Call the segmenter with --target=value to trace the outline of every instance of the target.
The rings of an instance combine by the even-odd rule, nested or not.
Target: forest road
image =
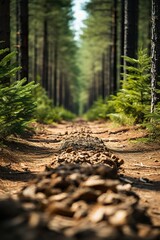
[[[124,127],[116,126],[111,123],[101,121],[93,122],[87,122],[79,119],[71,123],[64,122],[56,125],[45,125],[35,124],[36,133],[33,137],[17,138],[11,138],[5,142],[5,148],[1,148],[0,155],[0,229],[1,239],[10,240],[15,240],[19,239],[28,240],[44,240],[56,239],[60,240],[93,239],[97,240],[108,239],[149,239],[160,239],[160,147],[158,143],[147,143],[142,141],[147,135],[146,131],[136,126],[132,127]]]

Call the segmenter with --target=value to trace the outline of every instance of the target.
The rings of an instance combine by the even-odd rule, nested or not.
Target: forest
[[[147,240],[160,240],[160,235],[160,124],[160,0],[0,0],[0,240],[7,240]],[[81,10],[86,14],[78,34],[74,25],[75,19],[81,20],[80,12],[75,15],[77,3],[81,4]]]
[[[74,2],[70,0],[50,1],[23,1],[0,1],[0,16],[2,24],[0,28],[1,48],[1,109],[0,120],[3,127],[9,133],[9,128],[20,129],[29,119],[33,118],[40,122],[52,122],[62,119],[72,119],[77,115],[84,116],[90,120],[101,119],[110,119],[121,124],[144,124],[154,131],[159,122],[159,114],[160,108],[159,99],[160,53],[159,40],[160,36],[159,29],[159,1],[143,0],[130,1],[110,0],[92,0],[83,4],[83,8],[87,13],[80,39],[76,42],[74,30],[71,26],[73,22],[73,8]],[[26,92],[26,97],[22,92]]]

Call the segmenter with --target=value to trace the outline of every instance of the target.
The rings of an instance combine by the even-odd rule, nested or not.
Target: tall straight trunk
[[[99,91],[100,87],[99,74],[99,72],[95,72],[95,77],[96,81],[95,79],[96,83],[96,93],[97,99],[98,99],[100,95]]]
[[[147,45],[148,49],[148,56],[151,56],[151,30],[152,26],[151,25],[151,21],[148,21],[148,37],[149,41],[148,42],[148,47]],[[149,14],[148,15],[150,16],[148,16],[150,20],[152,17],[152,4],[150,0],[148,4],[149,5],[148,9],[149,7]]]
[[[110,52],[111,48],[109,45],[106,51],[106,59],[108,59],[106,62],[106,70],[107,68],[106,77],[106,95],[108,96],[111,94],[110,81],[111,83],[110,78],[111,78],[110,75],[111,74],[110,67],[111,66],[110,61]]]
[[[152,114],[155,110],[155,107],[158,102],[160,102],[160,94],[156,91],[157,89],[160,90],[160,85],[159,87],[160,81],[160,1],[158,0],[152,0],[152,29],[151,54],[151,96],[151,110]]]
[[[123,68],[124,62],[124,57],[123,59],[124,53],[124,0],[122,0],[121,3],[121,26],[120,41],[120,74],[122,74],[123,74],[124,70],[124,66]],[[120,75],[120,80],[121,80],[124,78]],[[122,83],[120,83],[120,86],[122,86]]]
[[[3,41],[0,43],[0,47],[3,48],[10,48],[10,0],[0,0],[0,41]]]
[[[49,58],[48,62],[49,60],[48,69],[48,94],[49,98],[53,100],[53,47],[51,42],[49,45],[49,53],[48,60]]]
[[[28,25],[28,0],[21,0],[19,1],[20,5],[20,45],[21,59],[20,59],[22,70],[21,68],[20,77],[21,79],[25,77],[27,80],[28,83],[28,68],[29,64],[28,55],[28,36],[29,32]]]
[[[10,1],[8,0],[9,1],[4,0],[0,0],[0,41],[1,41],[0,45],[0,49],[9,48],[10,50]],[[9,85],[10,83],[10,78],[8,77],[4,77],[0,82],[3,84]],[[6,55],[4,54],[2,55],[0,55],[0,60]]]
[[[63,106],[64,101],[63,97],[64,99],[64,75],[62,71],[61,71],[59,75],[59,106]]]
[[[70,100],[69,87],[67,76],[65,76],[64,89],[65,87],[64,96],[64,107],[67,109],[69,109],[70,104],[69,103]]]
[[[38,52],[38,45],[37,47],[38,41],[38,39],[36,30],[35,28],[34,42],[34,80],[36,84],[37,82],[37,73],[38,75],[37,66]]]
[[[46,16],[44,20],[43,33],[43,64],[42,79],[42,85],[47,92],[48,92],[48,46],[49,48],[48,43],[48,22]]]
[[[101,97],[102,97],[102,75],[101,71],[98,71],[97,73],[98,83],[99,81],[98,92],[98,96]]]
[[[117,91],[117,0],[114,0],[113,13],[113,93],[116,93]]]
[[[127,57],[135,58],[137,57],[138,39],[138,0],[133,0],[135,1],[130,0],[126,0],[124,1],[125,5],[125,14],[124,19],[125,17],[124,25],[125,23],[124,34],[124,56],[129,56]],[[126,61],[125,64],[126,66]]]
[[[16,47],[17,53],[16,58],[17,66],[20,66],[21,62],[20,64],[20,11],[19,0],[16,0]],[[18,70],[16,74],[16,79],[19,80],[20,80],[20,73]]]
[[[93,99],[93,83],[90,87],[89,91],[88,104],[88,110],[92,105],[94,100]]]
[[[97,90],[96,79],[96,75],[93,69],[93,98],[95,102],[97,99]]]
[[[109,84],[110,94],[113,94],[113,47],[111,44],[109,47],[109,70],[108,68],[109,76]]]
[[[102,64],[101,79],[101,95],[103,100],[105,100],[106,95],[105,94],[105,55],[103,52],[102,57]]]
[[[54,51],[54,75],[53,73],[54,77],[54,94],[53,98],[54,102],[54,106],[57,106],[58,102],[57,96],[58,94],[57,95],[58,81],[58,44],[57,40],[55,40]]]

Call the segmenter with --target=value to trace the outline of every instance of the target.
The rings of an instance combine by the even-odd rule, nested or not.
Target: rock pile
[[[9,199],[0,201],[0,235],[2,240],[51,240],[55,239],[60,240],[120,240],[118,239],[127,240],[158,240],[160,236],[160,231],[153,227],[150,219],[145,210],[139,204],[139,198],[131,189],[131,185],[121,183],[117,175],[118,167],[124,162],[115,156],[109,153],[102,142],[89,136],[85,138],[75,137],[73,143],[73,135],[72,142],[68,139],[62,146],[63,151],[57,157],[56,161],[51,166],[47,166],[47,170],[43,173],[19,194],[16,199]],[[95,149],[93,149],[94,145],[90,143],[97,142]],[[90,147],[86,148],[86,142],[88,143]]]

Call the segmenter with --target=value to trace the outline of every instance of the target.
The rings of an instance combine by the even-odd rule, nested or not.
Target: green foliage
[[[38,122],[45,123],[49,122],[51,118],[50,115],[52,108],[52,104],[51,99],[50,101],[44,89],[40,86],[36,89],[35,96],[35,97],[37,101],[37,106],[36,110],[35,117]]]
[[[62,107],[56,107],[55,109],[55,113],[56,111],[57,113],[62,120],[66,120],[67,121],[72,120],[77,116],[71,112],[67,110]]]
[[[108,117],[113,121],[115,121],[121,124],[127,124],[132,125],[136,123],[141,123],[149,118],[148,113],[149,115],[150,109],[150,76],[149,72],[150,68],[150,59],[147,55],[146,50],[140,50],[139,52],[138,59],[128,58],[130,57],[124,57],[127,63],[126,69],[126,73],[124,75],[124,79],[122,83],[122,89],[119,90],[117,94],[112,96],[105,102],[101,99],[100,99],[93,104],[92,108],[88,111],[86,115],[87,119],[92,120],[98,119],[100,118],[105,119]],[[158,117],[157,113],[155,117]]]
[[[49,99],[44,89],[40,86],[36,89],[36,91],[37,107],[35,117],[38,122],[47,124],[55,122],[59,122],[62,120],[71,120],[75,118],[75,115],[62,107],[53,107],[52,101]]]
[[[88,13],[87,17],[84,21],[85,26],[82,33],[81,37],[78,61],[78,65],[81,73],[79,78],[80,86],[80,96],[79,100],[80,108],[80,113],[84,112],[85,106],[88,99],[89,90],[93,83],[93,79],[102,71],[102,55],[107,53],[107,49],[111,47],[111,30],[110,25],[111,27],[112,16],[111,12],[112,6],[113,1],[107,1],[107,5],[103,0],[90,0],[85,3],[84,6]],[[98,100],[98,95],[95,100]],[[109,14],[104,14],[107,12]]]
[[[101,119],[107,119],[107,115],[111,112],[113,108],[108,104],[107,106],[106,102],[103,101],[102,98],[99,98],[93,105],[85,115],[86,119],[91,121]]]
[[[17,133],[18,134],[22,133],[27,126],[31,119],[32,119],[34,110],[36,105],[34,100],[33,97],[32,92],[35,87],[34,83],[32,82],[26,85],[24,85],[25,81],[24,78],[23,80],[15,82],[9,86],[5,87],[2,85],[0,85],[0,126],[1,124],[0,133],[0,137],[3,138],[9,135]]]
[[[42,64],[42,58],[35,55],[37,49],[39,49],[39,56],[43,55],[43,50],[42,46],[44,33],[44,20],[47,21],[47,27],[48,31],[47,34],[48,48],[50,52],[48,62],[49,68],[48,66],[49,72],[52,68],[61,76],[63,88],[67,85],[67,89],[69,98],[70,106],[78,112],[79,96],[79,90],[77,77],[78,75],[78,68],[76,64],[76,53],[78,48],[76,43],[74,39],[74,32],[71,27],[72,22],[73,18],[72,9],[73,1],[71,0],[48,1],[44,0],[41,1],[37,0],[29,0],[29,32],[30,32],[29,36],[30,46],[29,51],[30,77],[35,79],[37,76],[41,76],[41,69],[36,67]],[[54,86],[54,79],[50,76],[53,74],[48,74],[48,81]],[[54,88],[49,88],[50,95],[53,95]],[[64,103],[65,99],[60,101]],[[33,64],[34,61],[37,64]],[[44,79],[41,79],[41,83]],[[56,87],[56,88],[58,92],[58,88]],[[36,76],[34,76],[36,72]]]
[[[22,68],[20,67],[16,67],[16,64],[14,63],[10,63],[11,60],[15,57],[16,53],[17,52],[13,52],[9,53],[9,49],[7,48],[5,49],[0,49],[0,55],[2,59],[1,58],[0,65],[0,84],[5,82],[6,77],[11,77],[15,76],[16,72],[20,70]]]
[[[147,114],[146,112],[146,117],[147,121],[143,124],[148,130],[150,133],[150,138],[153,139],[157,139],[160,135],[160,102],[158,104],[157,102],[157,106],[156,104],[154,111],[155,110],[153,113],[150,113],[149,110]]]
[[[138,31],[138,41],[139,47],[148,48],[150,48],[150,28],[151,22],[146,20],[149,19],[150,19],[151,13],[151,1],[149,0],[140,0],[139,3],[139,14]]]
[[[10,85],[5,83],[5,77],[13,77],[19,69],[20,68],[14,67],[14,64],[11,65],[10,62],[14,56],[15,55],[14,51],[13,53],[8,53],[7,55],[8,49],[3,49],[1,50],[0,51],[0,55],[7,54],[2,59],[0,62],[0,68],[1,72],[0,77],[0,127],[1,125],[0,132],[0,138],[4,138],[12,134],[18,134],[23,132],[26,128],[31,119],[32,119],[34,110],[36,106],[36,104],[32,93],[36,86],[33,82],[28,83],[30,84],[25,84],[25,79],[18,81],[15,82],[11,84]]]
[[[150,113],[148,111],[150,104],[150,72],[149,74],[150,66],[150,59],[147,55],[146,51],[142,50],[139,51],[138,59],[128,58],[130,57],[124,57],[127,63],[128,63],[126,67],[126,73],[124,74],[124,78],[123,82],[122,87],[117,94],[118,95],[112,96],[110,103],[114,108],[114,112],[109,115],[112,120],[115,120],[123,124],[128,124],[141,123],[145,120],[146,116],[146,113]]]

